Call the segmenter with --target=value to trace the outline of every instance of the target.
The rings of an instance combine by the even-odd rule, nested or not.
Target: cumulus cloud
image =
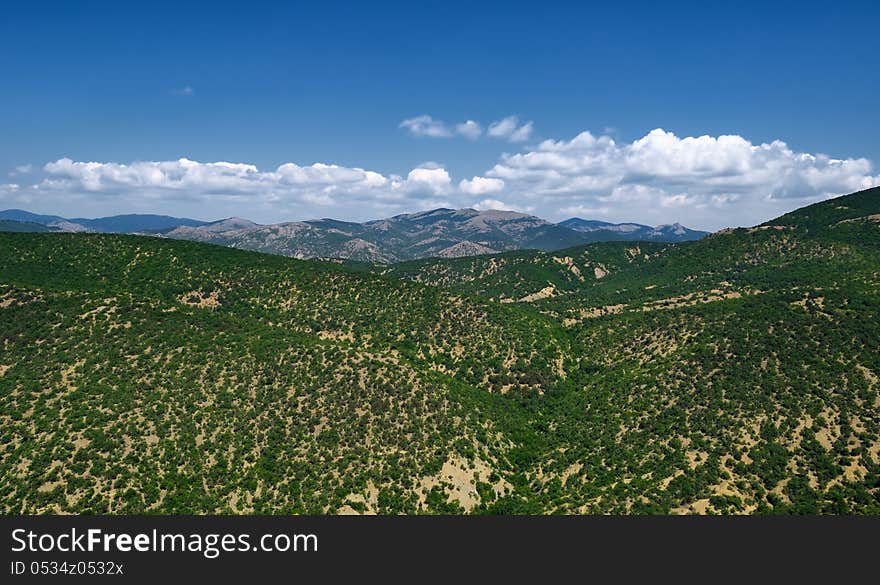
[[[481,136],[482,132],[482,128],[480,124],[473,120],[468,120],[456,125],[456,133],[472,140],[475,140]]]
[[[301,219],[332,214],[371,220],[385,210],[396,212],[422,208],[433,200],[449,205],[449,200],[438,198],[456,192],[447,169],[437,164],[426,164],[410,170],[405,177],[352,167],[321,163],[306,165],[285,163],[272,170],[262,170],[251,164],[228,162],[199,162],[184,158],[173,161],[143,161],[126,164],[111,162],[84,162],[63,158],[46,164],[43,169],[46,176],[38,183],[25,188],[9,184],[0,186],[0,206],[7,204],[42,202],[41,209],[50,203],[54,212],[81,215],[80,206],[95,209],[94,213],[115,213],[133,210],[168,213],[189,213],[198,216],[246,215],[258,220],[279,221],[291,216]]]
[[[20,175],[29,174],[33,172],[33,165],[29,164],[21,165],[16,166],[13,170],[8,173],[9,176],[12,177]]]
[[[429,160],[418,164],[416,168],[436,169],[445,168],[445,166],[441,163]]]
[[[483,127],[477,120],[468,120],[452,125],[426,114],[403,120],[398,126],[405,129],[412,135],[420,137],[449,138],[457,135],[473,140],[478,140],[484,134]],[[509,116],[491,124],[486,132],[487,136],[514,142],[523,142],[529,139],[533,131],[533,122],[529,121],[521,124],[518,116]]]
[[[0,185],[0,207],[23,207],[37,212],[76,216],[139,212],[185,215],[208,219],[237,215],[268,222],[315,217],[363,220],[440,206],[522,210],[556,221],[572,216],[654,224],[681,222],[690,227],[706,229],[756,224],[806,204],[880,184],[880,177],[865,158],[838,159],[823,155],[795,151],[782,141],[756,144],[738,135],[682,137],[658,128],[631,142],[618,142],[610,136],[583,132],[569,140],[545,140],[536,146],[501,156],[495,165],[479,175],[456,181],[442,164],[426,162],[400,175],[325,163],[302,165],[291,162],[266,170],[241,162],[200,162],[184,158],[172,161],[86,162],[63,158],[46,164],[34,185],[20,180]]]
[[[501,191],[504,187],[504,181],[496,178],[488,178],[479,176],[475,176],[470,180],[462,180],[459,184],[460,190],[464,193],[472,195],[479,195],[497,192]]]
[[[434,119],[429,115],[422,115],[403,120],[398,127],[405,128],[411,134],[415,136],[440,137],[448,138],[453,135],[444,122]]]
[[[478,211],[495,210],[514,211],[522,213],[527,213],[533,211],[534,207],[522,207],[504,202],[496,199],[487,198],[473,205],[472,208]]]
[[[172,94],[180,96],[192,96],[196,93],[193,87],[187,85],[183,87],[172,90]]]
[[[492,137],[496,138],[505,139],[511,142],[522,142],[528,140],[533,130],[533,122],[529,121],[521,125],[518,116],[509,116],[491,124],[488,129],[487,134]]]
[[[400,189],[408,193],[428,195],[432,196],[446,193],[450,190],[451,184],[451,177],[445,169],[441,168],[416,168],[409,172],[407,178],[404,182],[396,184],[395,188]]]
[[[865,159],[835,159],[824,155],[795,152],[782,140],[757,145],[738,135],[682,137],[661,129],[656,129],[631,143],[619,144],[609,136],[596,136],[586,131],[569,140],[546,140],[532,150],[503,156],[501,161],[484,175],[505,180],[505,200],[534,202],[553,216],[578,209],[619,220],[639,220],[647,222],[688,221],[702,227],[717,228],[732,223],[742,225],[761,221],[809,202],[870,187],[880,183],[880,176],[872,175],[872,163]]]

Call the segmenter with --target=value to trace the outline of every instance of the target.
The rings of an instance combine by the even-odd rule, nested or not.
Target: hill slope
[[[0,501],[5,511],[181,512],[185,511],[282,512],[330,512],[347,509],[464,511],[477,505],[472,469],[482,470],[481,481],[500,496],[510,487],[495,471],[504,467],[511,442],[488,412],[499,408],[493,398],[500,391],[540,392],[554,383],[567,342],[548,319],[490,303],[467,302],[438,290],[351,272],[341,268],[199,244],[139,237],[89,234],[1,234],[0,334],[5,342],[0,373],[0,443],[7,446],[0,456]]]
[[[6,220],[0,219],[0,231],[7,232],[47,232],[56,231],[50,227],[42,224],[29,221],[11,220]]]
[[[768,224],[680,244],[605,243],[551,253],[521,252],[461,259],[437,259],[369,270],[245,252],[190,242],[91,234],[0,234],[0,331],[5,349],[0,360],[0,503],[4,512],[347,512],[650,513],[880,513],[880,251],[877,247],[879,189],[813,205]]]

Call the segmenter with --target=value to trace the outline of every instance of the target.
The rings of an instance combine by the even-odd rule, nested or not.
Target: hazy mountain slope
[[[558,224],[576,231],[587,232],[603,230],[605,231],[630,232],[637,232],[643,230],[649,230],[653,228],[647,225],[634,223],[625,223],[617,224],[610,222],[595,220],[586,220],[576,217],[565,220]]]
[[[144,214],[135,214],[119,215],[93,219],[85,218],[75,218],[69,219],[54,215],[42,215],[16,209],[0,211],[0,220],[27,221],[47,226],[57,227],[62,231],[92,231],[110,233],[154,232],[172,229],[179,226],[204,226],[207,222],[185,218],[179,218],[162,215]]]
[[[18,209],[8,209],[6,210],[0,211],[0,220],[20,221],[37,223],[43,225],[48,225],[55,222],[64,220],[65,219],[59,216],[37,214]]]
[[[60,216],[36,214],[22,210],[16,209],[11,209],[0,211],[0,221],[21,222],[39,225],[49,228],[48,230],[33,229],[23,230],[19,229],[15,230],[11,229],[7,231],[67,231],[72,232],[89,231],[85,226],[72,222]]]
[[[645,241],[677,242],[698,240],[706,236],[708,232],[689,229],[677,223],[655,227],[633,223],[625,223],[617,224],[594,220],[584,220],[580,218],[571,218],[560,223],[559,225],[580,232],[590,234],[590,241],[612,241],[616,240]]]
[[[55,231],[50,227],[42,224],[29,221],[9,220],[0,219],[0,231],[9,232],[44,232]]]
[[[187,226],[191,227],[205,225],[207,222],[186,218],[180,218],[163,215],[143,214],[127,214],[93,219],[79,218],[69,219],[70,222],[82,225],[92,231],[110,233],[154,232],[171,229],[181,226]]]

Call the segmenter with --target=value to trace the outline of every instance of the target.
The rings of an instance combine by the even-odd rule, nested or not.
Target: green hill
[[[518,252],[466,258],[425,260],[383,267],[304,261],[184,241],[99,234],[0,234],[0,511],[9,512],[445,513],[880,513],[880,221],[880,188],[806,207],[762,226],[720,233],[696,242],[669,244],[610,242],[554,252]]]
[[[609,272],[617,272],[624,267],[642,268],[646,263],[664,253],[671,245],[646,242],[603,242],[552,252],[520,251],[451,259],[431,258],[376,267],[377,273],[436,286],[469,294],[484,296],[503,302],[515,301],[547,289],[547,294],[556,295],[583,290],[606,277]]]

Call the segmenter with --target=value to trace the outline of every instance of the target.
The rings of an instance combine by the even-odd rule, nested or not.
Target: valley
[[[880,504],[880,187],[799,209],[760,226],[719,232],[693,241],[568,241],[570,229],[524,217],[441,210],[381,224],[287,226],[320,257],[336,230],[362,239],[343,260],[300,260],[294,250],[270,246],[290,235],[278,226],[255,227],[237,219],[211,237],[211,224],[173,227],[164,237],[107,233],[0,233],[0,508],[5,513],[122,513],[689,514],[878,514]],[[382,230],[397,244],[375,251],[372,233]],[[439,226],[456,237],[425,243],[425,234]],[[478,243],[461,257],[441,257],[464,242]]]

